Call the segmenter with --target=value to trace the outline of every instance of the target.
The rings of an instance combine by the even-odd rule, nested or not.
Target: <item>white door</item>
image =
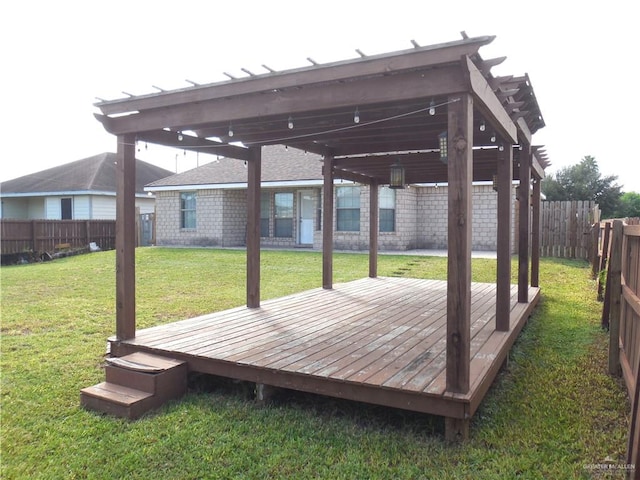
[[[315,204],[312,190],[303,190],[298,193],[299,230],[298,239],[299,244],[313,244],[314,224],[314,216]]]

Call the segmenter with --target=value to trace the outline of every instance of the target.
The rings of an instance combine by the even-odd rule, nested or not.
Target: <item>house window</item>
[[[275,217],[274,221],[275,225],[275,237],[293,238],[293,193],[276,193],[274,197],[275,199]]]
[[[395,232],[395,215],[396,191],[385,186],[381,188],[379,196],[379,232]]]
[[[196,192],[183,192],[180,195],[181,229],[196,229]]]
[[[270,209],[270,194],[267,192],[262,192],[260,200],[260,232],[261,237],[269,237],[269,231]]]
[[[336,209],[337,213],[337,231],[360,231],[360,187],[354,186],[349,186],[347,187],[338,187],[336,191],[337,199],[337,205]]]
[[[72,213],[72,198],[62,198],[61,201],[61,219],[65,220],[66,219],[71,219],[73,218]]]

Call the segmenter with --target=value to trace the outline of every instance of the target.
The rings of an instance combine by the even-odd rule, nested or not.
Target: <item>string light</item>
[[[486,129],[485,121],[483,119],[480,124],[479,129],[482,132],[484,132]]]
[[[183,136],[181,132],[178,132],[177,138],[179,142],[183,141]]]
[[[365,122],[360,125],[350,125],[308,133],[301,134],[272,139],[271,142],[280,143],[312,137],[331,134],[350,130],[354,128],[359,128],[363,125],[365,126],[378,124],[403,118],[429,111],[433,107],[429,106],[391,116]],[[214,149],[227,147],[227,143],[218,143],[220,144],[198,145],[200,149],[210,148]],[[433,105],[435,114],[435,108],[460,101],[460,98],[453,98],[453,99],[437,105],[432,101],[430,105]],[[234,130],[231,121],[229,124],[228,137],[234,137]],[[171,147],[172,145],[164,145]]]
[[[494,143],[496,142],[496,135],[497,134],[493,133],[490,139],[491,142]]]
[[[354,118],[353,120],[355,124],[361,123],[360,122],[360,117],[359,108],[358,110],[357,106],[354,114]]]
[[[504,151],[504,145],[500,144],[499,149],[499,151],[502,151],[500,152]]]
[[[433,100],[432,99],[428,111],[430,116],[434,116],[436,112],[435,104]]]
[[[288,127],[291,131],[294,127],[294,125],[293,120],[291,116],[289,116],[288,123]]]

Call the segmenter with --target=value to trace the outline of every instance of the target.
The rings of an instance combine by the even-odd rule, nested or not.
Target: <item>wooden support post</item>
[[[518,190],[519,194],[518,255],[519,260],[518,277],[518,302],[523,303],[528,303],[529,271],[529,225],[530,203],[530,183],[532,152],[530,145],[525,145],[520,155],[520,165],[519,169],[520,185]]]
[[[608,368],[611,375],[620,376],[620,348],[619,344],[622,285],[621,283],[622,265],[623,222],[619,220],[613,220],[613,231],[611,247],[611,253],[609,262],[608,275],[609,280],[606,295],[610,299],[608,325],[609,323],[609,347]]]
[[[324,159],[323,174],[324,178],[323,187],[323,217],[322,228],[323,240],[322,244],[323,252],[323,262],[322,279],[324,289],[332,289],[333,275],[333,212],[334,208],[333,186],[334,178],[333,163],[334,161],[333,156],[325,155]]]
[[[459,444],[469,439],[470,419],[462,419],[449,417],[445,417],[445,439],[447,442]]]
[[[535,287],[539,287],[540,250],[540,221],[541,199],[541,179],[536,177],[535,176],[533,185],[532,204],[531,247],[531,286]]]
[[[510,330],[511,292],[511,235],[512,213],[513,171],[513,150],[511,145],[506,145],[503,151],[498,153],[497,176],[498,189],[497,212],[497,275],[496,298],[496,330],[505,331]]]
[[[260,194],[261,172],[261,147],[249,147],[248,174],[247,199],[247,256],[246,269],[247,281],[246,285],[247,307],[252,308],[256,308],[260,307]]]
[[[473,101],[470,95],[462,94],[457,102],[451,101],[448,106],[448,269],[447,296],[447,340],[446,363],[446,388],[448,392],[467,393],[470,385],[470,337],[471,279],[472,211],[472,180],[473,166],[472,157],[473,135]]]
[[[377,278],[378,243],[379,229],[379,186],[377,180],[372,180],[370,187],[370,227],[369,250],[369,278]]]
[[[136,330],[135,289],[135,242],[136,238],[135,223],[135,189],[136,185],[135,142],[135,136],[131,134],[117,136],[117,153],[116,176],[117,195],[116,202],[116,337],[119,341],[135,338]]]

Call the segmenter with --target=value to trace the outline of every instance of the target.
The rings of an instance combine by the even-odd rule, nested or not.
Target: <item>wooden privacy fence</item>
[[[589,260],[591,255],[593,238],[591,234],[593,224],[600,222],[600,210],[594,201],[543,201],[541,205],[540,256],[551,257],[576,258]]]
[[[611,240],[608,248],[609,256],[603,314],[603,325],[608,325],[610,333],[609,350],[609,372],[614,375],[622,374],[632,403],[632,417],[630,426],[627,463],[637,465],[640,460],[640,293],[640,219],[628,219],[627,221],[617,220],[610,221]],[[640,468],[636,468],[634,478],[640,479]]]
[[[1,219],[1,255],[25,253],[29,252],[37,255],[47,252],[55,252],[56,246],[65,245],[73,248],[86,247],[94,241],[101,249],[106,250],[115,248],[115,220],[27,220]]]

